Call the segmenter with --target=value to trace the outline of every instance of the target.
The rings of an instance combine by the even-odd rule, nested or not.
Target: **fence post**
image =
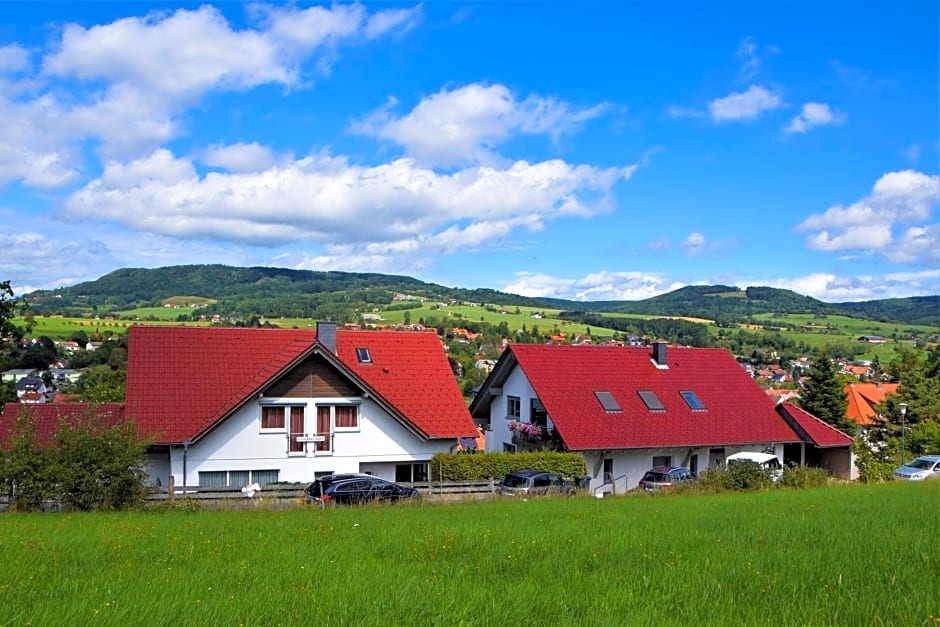
[[[175,494],[175,479],[173,474],[170,474],[168,478],[167,485],[168,500],[174,500]]]

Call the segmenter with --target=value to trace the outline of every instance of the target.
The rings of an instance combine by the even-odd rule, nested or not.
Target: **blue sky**
[[[0,280],[10,280],[17,294],[93,280],[117,268],[212,263],[401,274],[453,287],[487,287],[525,295],[587,300],[638,300],[692,284],[770,285],[835,302],[940,293],[940,178],[938,174],[938,12],[937,3],[455,2],[352,4],[4,3],[0,36]]]

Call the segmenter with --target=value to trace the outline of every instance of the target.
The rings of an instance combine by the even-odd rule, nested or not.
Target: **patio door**
[[[327,405],[319,405],[317,408],[317,434],[322,440],[316,442],[316,452],[329,452],[331,448],[331,406]]]
[[[289,420],[289,453],[303,453],[305,450],[305,442],[301,439],[305,434],[305,425],[304,414],[305,408],[302,406],[291,406]]]

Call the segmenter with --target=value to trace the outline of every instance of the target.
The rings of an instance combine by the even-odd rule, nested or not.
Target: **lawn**
[[[925,625],[940,622],[940,552],[938,548],[940,481],[740,494],[567,499],[331,509],[299,506],[282,510],[181,511],[99,514],[0,515],[0,624],[227,625],[322,624],[365,625],[542,625],[546,624],[629,625]]]

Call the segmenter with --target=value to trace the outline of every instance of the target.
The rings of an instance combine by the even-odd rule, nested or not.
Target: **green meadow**
[[[263,501],[251,509],[211,511],[170,510],[103,514],[0,514],[0,624],[5,625],[515,625],[936,625],[940,620],[940,481],[917,484],[890,484],[711,495],[682,495],[504,501],[324,509],[301,505],[269,510]]]

